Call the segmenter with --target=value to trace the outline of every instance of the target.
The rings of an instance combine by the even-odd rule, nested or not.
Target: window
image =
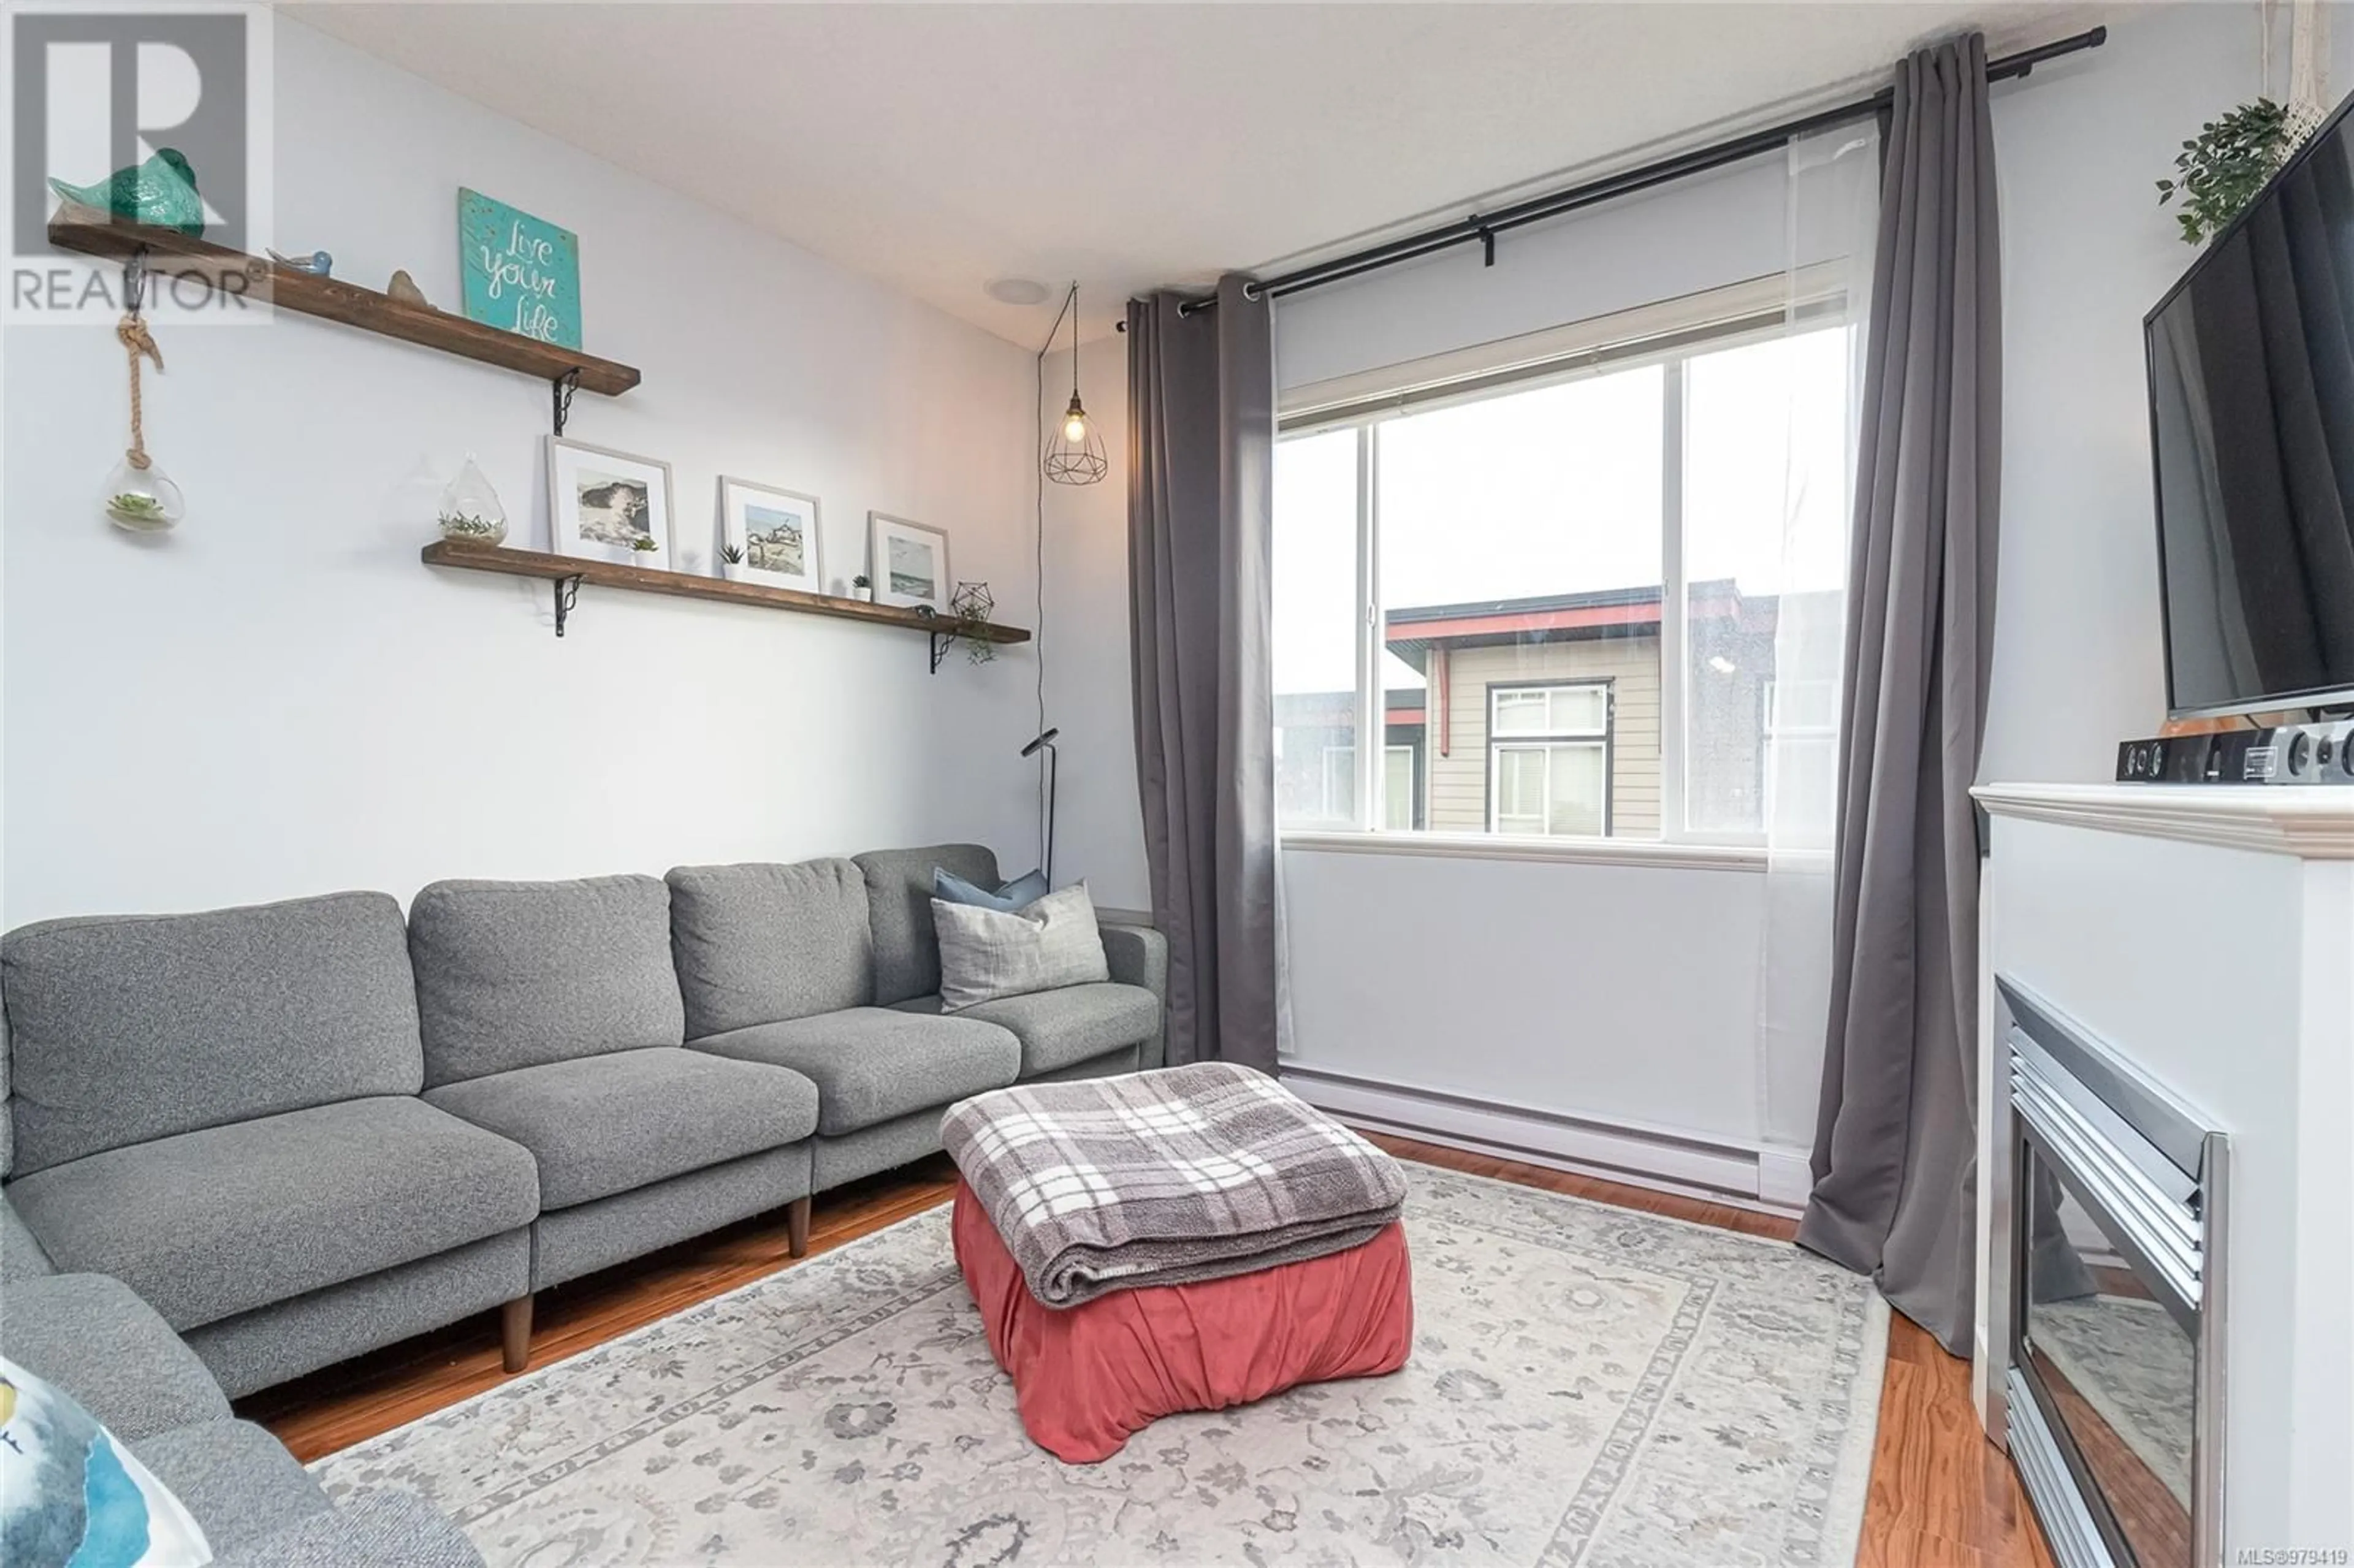
[[[1288,415],[1276,461],[1274,624],[1278,757],[1310,771],[1281,792],[1282,828],[1754,842],[1796,821],[1829,825],[1837,747],[1837,691],[1791,681],[1776,712],[1776,673],[1835,673],[1843,622],[1850,334],[1845,323],[1787,325],[1780,298],[1746,287],[1641,313],[1640,341],[1425,387],[1403,366],[1387,393],[1356,377],[1349,404]],[[1382,736],[1378,767],[1355,744],[1366,732]],[[1793,666],[1793,645],[1829,658]],[[1613,331],[1602,323],[1587,337],[1608,345]]]
[[[1394,831],[1408,831],[1419,826],[1417,785],[1416,747],[1408,743],[1384,747],[1383,788],[1384,828]],[[1321,817],[1330,821],[1354,822],[1355,755],[1353,747],[1328,747],[1324,753]]]
[[[1488,829],[1492,832],[1529,836],[1603,835],[1609,828],[1610,688],[1605,683],[1580,683],[1553,686],[1490,687]]]

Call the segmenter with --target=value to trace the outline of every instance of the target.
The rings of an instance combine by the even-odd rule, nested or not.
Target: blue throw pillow
[[[12,1362],[0,1358],[0,1561],[30,1568],[196,1568],[213,1560],[202,1531],[176,1498],[100,1424],[66,1393]]]
[[[1016,912],[1045,895],[1050,889],[1042,871],[1034,870],[1007,883],[993,891],[977,885],[942,868],[934,869],[934,896],[947,902],[1009,913]]]

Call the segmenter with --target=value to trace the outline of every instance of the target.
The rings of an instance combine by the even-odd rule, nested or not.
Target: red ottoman
[[[1412,1339],[1411,1273],[1403,1225],[1393,1222],[1364,1245],[1342,1252],[1221,1279],[1118,1290],[1063,1310],[1039,1303],[970,1186],[960,1180],[951,1224],[955,1252],[997,1360],[1013,1380],[1023,1425],[1035,1442],[1067,1463],[1096,1463],[1119,1452],[1129,1436],[1166,1414],[1221,1409],[1266,1397],[1300,1383],[1386,1373],[1405,1364]]]

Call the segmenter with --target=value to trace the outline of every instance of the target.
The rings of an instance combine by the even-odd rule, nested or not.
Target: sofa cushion
[[[129,1443],[177,1427],[228,1418],[228,1400],[198,1357],[146,1302],[120,1280],[99,1274],[66,1274],[10,1282],[0,1319],[0,1353],[58,1385],[120,1438]]]
[[[0,1287],[22,1278],[53,1275],[57,1269],[5,1198],[0,1196]]]
[[[412,904],[408,929],[424,1049],[424,1083],[429,1086],[608,1052],[681,1044],[684,1015],[671,955],[668,888],[655,877],[628,875],[556,883],[444,881],[424,888]]]
[[[854,857],[866,881],[874,957],[874,1001],[885,1007],[939,991],[939,962],[931,906],[936,869],[945,869],[971,885],[993,887],[1000,884],[996,858],[987,847],[969,844],[947,844],[916,849],[874,852]]]
[[[1114,982],[1087,984],[988,1001],[958,1011],[953,1017],[993,1023],[1012,1032],[1022,1043],[1021,1077],[1028,1079],[1152,1037],[1160,1027],[1161,1001],[1151,991]],[[940,999],[933,994],[899,1004],[904,1012],[939,1012]]]
[[[674,868],[666,876],[671,894],[671,938],[689,1038],[865,1005],[872,996],[872,946],[864,875],[851,861],[835,859],[791,864],[759,863]]]
[[[413,1094],[422,1083],[416,1001],[398,905],[384,894],[355,893],[185,916],[63,919],[25,927],[0,939],[0,984],[11,1031],[14,1172],[21,1176],[106,1150],[267,1115],[365,1097]]]
[[[946,1106],[967,1096],[1010,1085],[1018,1077],[1023,1049],[1014,1036],[1002,1028],[962,1017],[925,1017],[890,1009],[861,1008],[737,1030],[693,1041],[690,1049],[789,1068],[813,1081],[819,1092],[818,1133],[839,1137],[911,1112]]]
[[[326,1494],[281,1443],[261,1427],[242,1420],[220,1419],[161,1433],[133,1443],[133,1454],[175,1495],[199,1525],[216,1555],[240,1548],[330,1507]]]
[[[525,1147],[538,1162],[541,1207],[560,1210],[736,1158],[794,1143],[810,1136],[818,1123],[819,1097],[815,1086],[796,1072],[664,1046],[541,1065],[428,1090],[426,1098],[434,1106]]]
[[[7,1195],[59,1268],[111,1274],[128,1284],[180,1331],[526,1225],[538,1210],[538,1185],[527,1150],[412,1097],[378,1097],[311,1108],[108,1151],[17,1180]]]
[[[306,1515],[300,1520],[216,1557],[212,1568],[482,1568],[483,1560],[460,1528],[416,1494],[398,1489],[357,1493],[329,1510]]]

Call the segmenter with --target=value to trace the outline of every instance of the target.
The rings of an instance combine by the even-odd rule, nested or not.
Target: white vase
[[[854,586],[850,589],[850,597],[855,600],[870,603],[874,601],[874,588],[870,586],[864,587]]]

